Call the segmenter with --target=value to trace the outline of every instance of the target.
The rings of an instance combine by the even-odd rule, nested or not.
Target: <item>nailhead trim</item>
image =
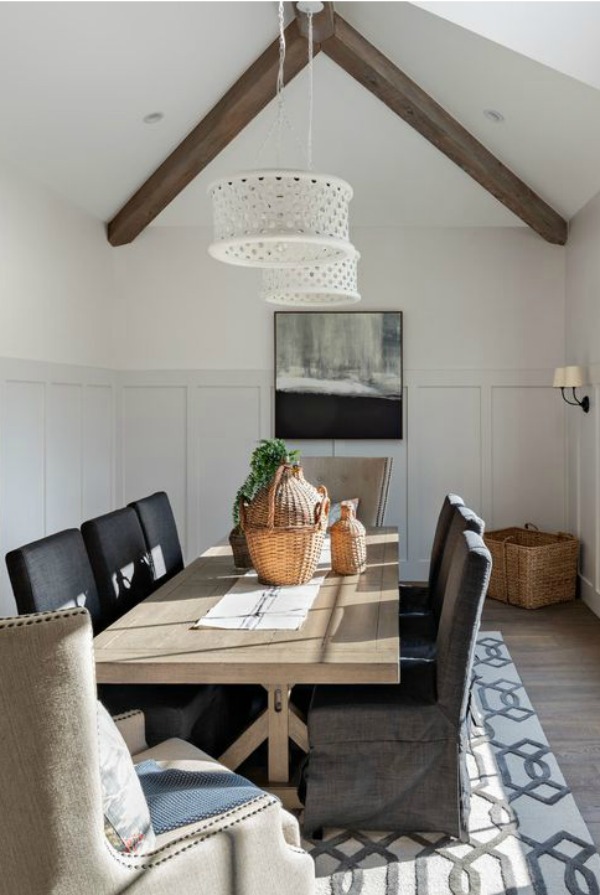
[[[49,611],[32,614],[28,614],[13,618],[0,619],[0,630],[12,628],[29,626],[40,623],[58,621],[64,618],[88,615],[87,609],[82,607],[67,610]]]
[[[140,715],[143,717],[144,713],[138,709],[132,709],[116,715],[112,716],[114,721],[120,721],[125,720],[132,717]]]
[[[172,848],[179,843],[183,843],[190,839],[195,840],[185,845],[174,852],[149,864],[141,863],[133,856],[130,863],[123,860],[123,856],[111,848],[106,838],[105,844],[111,855],[118,863],[130,870],[150,870],[161,865],[175,857],[228,829],[240,824],[248,818],[259,814],[268,808],[279,804],[278,799],[272,798],[254,810],[225,824],[221,823],[222,819],[232,815],[268,796],[265,792],[255,800],[217,817],[209,823],[207,827],[213,826],[219,822],[219,828],[198,836],[198,831],[191,832],[163,846],[158,850],[147,854],[144,858],[152,857]]]

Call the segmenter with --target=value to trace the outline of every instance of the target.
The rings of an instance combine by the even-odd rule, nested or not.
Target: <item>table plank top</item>
[[[330,571],[299,631],[265,630],[255,631],[192,627],[233,585],[240,574],[234,569],[230,547],[224,545],[210,548],[185,569],[95,638],[96,675],[99,683],[397,683],[399,679],[398,582],[398,536],[396,528],[371,528],[367,533],[367,570],[359,576],[340,576]]]

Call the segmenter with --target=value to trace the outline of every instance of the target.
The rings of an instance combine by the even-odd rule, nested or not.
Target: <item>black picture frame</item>
[[[287,439],[403,439],[403,317],[400,311],[365,312],[325,311],[287,311],[274,314],[275,346],[275,437]]]

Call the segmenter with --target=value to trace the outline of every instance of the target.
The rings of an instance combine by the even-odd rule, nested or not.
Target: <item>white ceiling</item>
[[[275,2],[48,2],[1,3],[0,8],[0,154],[99,219],[109,219],[277,34]],[[571,218],[600,188],[600,91],[409,3],[359,1],[335,4],[338,11],[446,108],[561,214]],[[513,226],[521,222],[322,53],[315,61],[314,167],[346,178],[354,185],[351,224],[367,226]],[[219,174],[276,162],[272,129],[276,114],[271,103],[156,220],[155,225],[210,224],[206,185]],[[307,77],[304,71],[286,90],[286,110],[302,145],[306,135]],[[280,162],[289,167],[306,163],[293,132],[286,133]],[[569,3],[530,3],[532,22],[543,19],[546,7],[569,7]],[[486,107],[500,110],[507,120],[499,126],[481,114]],[[166,113],[162,123],[143,125],[141,117],[156,110]]]

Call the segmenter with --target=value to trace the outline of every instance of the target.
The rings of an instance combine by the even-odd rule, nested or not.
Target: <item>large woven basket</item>
[[[282,463],[268,487],[260,490],[249,505],[242,504],[240,508],[241,523],[245,533],[252,562],[261,583],[272,585],[296,585],[305,583],[313,577],[320,558],[328,520],[329,500],[325,486],[315,488],[305,480],[300,467]]]
[[[572,535],[561,532],[556,534],[541,532],[532,527],[511,527],[486,533],[484,539],[492,557],[493,562],[488,594],[491,598],[514,605],[532,609],[575,599],[579,548],[579,540]]]

